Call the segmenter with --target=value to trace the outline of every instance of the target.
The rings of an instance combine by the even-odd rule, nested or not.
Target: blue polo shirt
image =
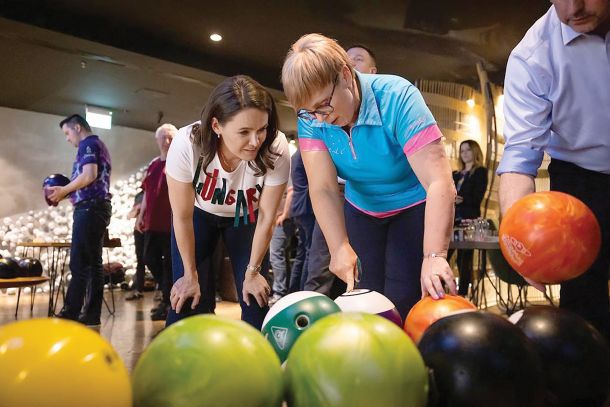
[[[361,93],[361,103],[358,117],[349,134],[340,127],[317,121],[299,119],[298,124],[299,145],[302,151],[327,151],[336,167],[338,176],[346,180],[345,199],[361,211],[377,217],[391,216],[409,207],[425,201],[426,193],[406,158],[415,153],[428,144],[443,137],[419,90],[407,80],[397,76],[364,74],[356,73]]]

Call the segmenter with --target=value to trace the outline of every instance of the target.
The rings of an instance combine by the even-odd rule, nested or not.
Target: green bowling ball
[[[341,407],[398,406],[423,407],[427,404],[428,384],[428,372],[416,347],[400,328],[388,320],[377,315],[347,312],[331,315],[318,322],[300,337],[292,349],[285,371],[288,405],[292,407],[317,406]]]
[[[301,334],[307,330],[313,324],[320,319],[333,313],[341,312],[339,306],[327,296],[313,291],[300,291],[288,295],[282,298],[270,309],[263,322],[262,328],[262,332],[269,341],[280,358],[281,362],[285,362],[292,347]]]
[[[280,406],[283,398],[282,373],[278,357],[269,344],[259,332],[242,321],[230,320],[211,315],[200,315],[187,318],[172,325],[160,333],[143,353],[132,374],[135,407],[212,406]]]

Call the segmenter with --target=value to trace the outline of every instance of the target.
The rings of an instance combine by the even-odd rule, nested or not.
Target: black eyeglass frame
[[[297,113],[297,117],[307,120],[316,120],[316,115],[320,116],[325,117],[334,112],[334,108],[331,104],[334,93],[339,76],[338,72],[334,80],[332,89],[327,104],[323,105],[312,111],[304,109],[300,109]]]

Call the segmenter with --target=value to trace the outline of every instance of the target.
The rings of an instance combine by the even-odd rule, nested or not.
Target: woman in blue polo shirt
[[[423,294],[438,298],[444,295],[443,283],[455,294],[455,282],[446,257],[453,219],[455,192],[450,166],[440,139],[442,135],[418,90],[406,80],[397,76],[360,74],[353,69],[345,51],[333,40],[318,34],[309,34],[300,38],[289,50],[282,71],[282,83],[287,97],[297,112],[299,142],[309,181],[310,194],[316,217],[327,240],[331,255],[330,270],[347,283],[349,292],[358,280],[357,259],[363,264],[359,287],[380,291],[392,300],[404,318],[412,306]],[[337,175],[346,180],[344,209],[337,186]]]

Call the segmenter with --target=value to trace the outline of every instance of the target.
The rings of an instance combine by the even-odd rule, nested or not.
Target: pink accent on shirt
[[[300,138],[299,141],[299,148],[303,151],[327,151],[328,149],[324,142],[321,140],[305,138]]]
[[[403,148],[404,153],[407,157],[415,153],[425,146],[432,142],[441,138],[442,134],[440,130],[436,124],[433,124],[414,135],[411,139],[409,139]]]
[[[350,204],[360,211],[368,215],[381,219],[393,216],[409,208],[417,205],[426,201],[425,199],[411,204],[402,208],[397,209],[385,212],[374,212],[363,209],[359,207],[352,202],[350,200],[346,199]]]

